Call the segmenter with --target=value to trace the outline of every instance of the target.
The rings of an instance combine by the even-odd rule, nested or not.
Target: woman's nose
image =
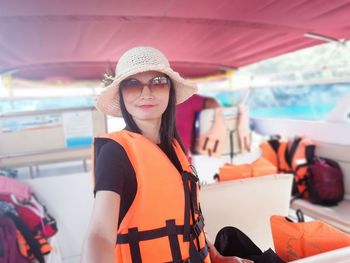
[[[143,85],[142,91],[141,93],[141,97],[152,97],[152,91],[149,87],[148,85]]]

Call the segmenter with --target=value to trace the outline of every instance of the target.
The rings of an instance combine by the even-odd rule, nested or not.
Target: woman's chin
[[[134,119],[136,119],[144,121],[160,120],[162,115],[149,113],[142,113],[144,114],[133,115]]]

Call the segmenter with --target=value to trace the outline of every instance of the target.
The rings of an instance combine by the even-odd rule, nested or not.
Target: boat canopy
[[[30,1],[12,0],[5,0],[0,3],[0,73],[10,73],[16,77],[39,80],[54,78],[81,79],[100,79],[106,69],[112,67],[123,52],[129,48],[136,46],[153,46],[163,51],[169,59],[173,67],[186,77],[195,77],[209,75],[240,67],[289,52],[323,43],[320,39],[305,37],[305,33],[326,36],[332,41],[344,41],[350,38],[350,0],[339,0],[335,1],[323,0],[312,1],[308,0],[281,1],[277,0],[191,0],[152,0],[148,1],[132,0],[91,0],[57,1],[35,0]]]

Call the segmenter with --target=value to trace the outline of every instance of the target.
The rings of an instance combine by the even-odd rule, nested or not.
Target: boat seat
[[[82,173],[78,174],[73,174],[39,178],[25,180],[29,185],[42,204],[44,204],[50,213],[57,221],[58,232],[50,241],[54,248],[53,253],[47,257],[47,262],[61,263],[59,262],[79,263],[84,239],[86,235],[87,229],[93,206],[93,181],[90,173]]]
[[[309,201],[302,199],[298,199],[292,202],[291,208],[296,209],[300,209],[306,214],[314,218],[314,219],[321,220],[345,232],[350,233],[350,199],[345,199],[338,204],[337,206],[327,207],[310,203]]]
[[[203,185],[200,194],[201,207],[205,220],[205,229],[213,243],[218,230],[226,226],[233,226],[244,232],[260,249],[265,250],[269,248],[274,248],[270,225],[270,217],[273,215],[288,215],[290,195],[292,183],[292,174],[277,174],[229,181]]]
[[[345,232],[350,233],[350,157],[347,153],[349,152],[349,145],[344,145],[315,141],[316,145],[316,155],[323,157],[332,159],[338,162],[342,170],[344,177],[345,198],[336,206],[331,207],[327,207],[313,204],[307,201],[302,199],[298,199],[293,202],[291,206],[295,209],[301,209],[305,214],[310,216],[317,220],[321,220]]]
[[[344,247],[346,248],[342,248],[322,253],[312,256],[293,261],[290,261],[290,263],[324,263],[335,262],[342,263],[349,262],[350,254],[350,247]]]

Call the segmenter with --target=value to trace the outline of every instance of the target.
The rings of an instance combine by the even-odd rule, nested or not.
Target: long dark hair
[[[169,100],[168,105],[165,111],[162,116],[161,121],[160,132],[159,130],[160,136],[160,146],[167,155],[171,160],[176,160],[176,154],[174,149],[172,145],[174,138],[178,141],[183,151],[185,152],[183,144],[176,127],[176,121],[175,117],[176,107],[176,92],[173,84],[170,78],[170,83]],[[133,132],[137,133],[142,134],[141,130],[137,125],[131,115],[126,109],[124,101],[121,90],[119,88],[120,106],[121,112],[123,117],[126,124],[126,129]]]

